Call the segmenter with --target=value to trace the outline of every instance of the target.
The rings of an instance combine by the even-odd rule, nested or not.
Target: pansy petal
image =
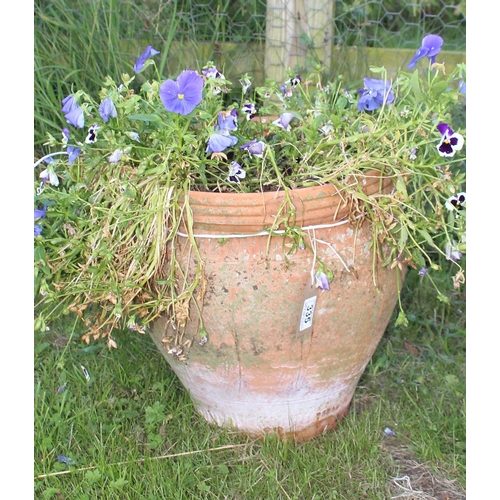
[[[134,66],[134,72],[137,74],[142,70],[145,64],[146,60],[155,55],[159,54],[160,52],[156,50],[151,46],[148,46],[145,50],[137,60]]]
[[[117,117],[117,111],[115,106],[111,98],[108,97],[101,103],[98,110],[100,115],[103,120],[103,121],[107,123],[110,117],[115,118]]]
[[[452,135],[453,133],[453,131],[449,125],[445,123],[439,123],[437,126],[438,131],[443,135],[447,134],[448,135]]]
[[[81,151],[80,148],[76,148],[73,146],[68,146],[67,153],[68,151],[68,163],[71,164],[77,159]]]
[[[45,217],[46,211],[46,207],[43,209],[34,209],[34,219],[42,218]]]
[[[69,95],[63,99],[62,102],[62,113],[67,114],[78,106],[73,95]]]
[[[222,152],[227,148],[236,144],[238,140],[237,138],[228,134],[215,133],[210,136],[206,150],[207,153],[218,152]]]
[[[66,122],[78,128],[83,128],[84,126],[84,115],[83,111],[81,107],[77,106],[76,108],[65,114]]]

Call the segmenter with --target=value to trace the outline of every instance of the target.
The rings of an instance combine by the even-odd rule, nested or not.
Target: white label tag
[[[313,318],[316,302],[317,296],[315,295],[308,298],[304,301],[299,330],[302,331],[312,326]]]

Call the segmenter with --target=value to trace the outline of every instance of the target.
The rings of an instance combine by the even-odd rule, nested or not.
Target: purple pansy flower
[[[235,183],[240,183],[240,179],[244,179],[246,177],[246,173],[242,167],[236,162],[233,161],[230,166],[230,170],[228,178],[229,181]]]
[[[103,121],[107,123],[110,117],[115,118],[117,117],[117,111],[115,106],[111,98],[108,97],[100,104],[99,109],[99,113]]]
[[[190,70],[185,70],[178,76],[177,81],[172,80],[168,80],[162,83],[160,87],[160,98],[166,110],[179,114],[186,115],[193,111],[196,106],[202,101],[202,91],[204,84],[204,80],[196,71]]]
[[[254,117],[256,116],[257,112],[255,105],[252,103],[246,103],[242,105],[242,111],[246,114],[247,120],[249,120]]]
[[[277,120],[273,121],[273,124],[279,127],[284,129],[285,131],[289,131],[289,124],[294,117],[293,113],[287,112],[286,112],[281,114],[279,118]]]
[[[257,139],[254,139],[239,147],[242,150],[247,150],[251,157],[253,155],[259,157],[260,159],[263,155],[263,154],[266,144],[262,141],[257,141]]]
[[[321,289],[324,290],[330,290],[329,284],[329,280],[327,274],[323,271],[317,271],[315,275],[316,287]]]
[[[59,180],[57,175],[54,171],[52,165],[49,165],[47,169],[46,169],[41,172],[39,177],[42,179],[44,185],[47,182],[52,185],[57,186],[59,185]]]
[[[75,147],[70,145],[67,149],[68,155],[68,163],[71,164],[76,160],[79,155],[81,151],[80,148]]]
[[[241,79],[240,78],[239,82],[242,87],[243,91],[243,94],[246,94],[251,85],[251,81],[249,77],[245,77]]]
[[[436,35],[428,35],[423,38],[421,47],[417,51],[413,57],[408,65],[408,69],[413,69],[416,65],[417,61],[426,56],[429,58],[431,64],[435,63],[436,56],[440,51],[443,44],[443,40],[440,36]]]
[[[394,96],[390,82],[385,80],[380,80],[369,78],[365,78],[364,81],[365,88],[358,91],[361,95],[361,96],[358,102],[358,110],[360,111],[364,110],[368,111],[372,111],[383,105],[385,99],[386,104],[394,101]]]
[[[159,51],[155,50],[152,46],[148,46],[145,50],[137,60],[134,66],[134,72],[137,74],[142,70],[147,59],[156,55],[160,53]]]
[[[57,459],[58,461],[67,465],[71,465],[75,463],[72,458],[62,455],[58,455]]]
[[[449,240],[446,244],[445,248],[445,252],[447,260],[451,260],[451,261],[455,262],[461,259],[462,255],[462,253],[458,250],[456,241],[449,242]]]
[[[92,144],[90,143],[95,143],[97,140],[97,130],[101,127],[97,126],[99,125],[95,123],[90,127],[89,127],[87,136],[85,140],[85,143]]]
[[[440,156],[445,157],[453,157],[456,151],[461,150],[464,144],[464,139],[462,135],[453,131],[449,125],[445,123],[439,123],[437,127],[442,136],[441,140],[437,147]]]
[[[428,271],[427,268],[423,267],[419,270],[418,275],[419,273],[419,275],[424,277],[428,275]]]
[[[462,192],[457,194],[450,196],[445,203],[446,208],[451,211],[461,211],[465,208],[466,200],[466,192]],[[457,212],[457,218],[459,215]]]
[[[300,75],[296,75],[296,76],[291,78],[285,82],[285,85],[294,86],[298,85],[302,80]]]
[[[223,131],[213,133],[210,137],[208,143],[206,150],[206,153],[221,152],[225,150],[226,148],[234,145],[238,142],[238,138],[230,135],[227,130],[221,130]]]
[[[224,75],[218,71],[216,67],[212,65],[212,67],[202,70],[203,75],[207,78],[224,79],[225,79]]]
[[[69,131],[66,127],[62,129],[62,143],[66,145],[70,138],[70,133]]]

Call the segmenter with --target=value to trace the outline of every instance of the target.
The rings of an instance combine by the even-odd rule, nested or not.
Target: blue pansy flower
[[[218,123],[215,128],[219,131],[228,130],[232,131],[237,130],[238,126],[237,121],[238,113],[235,107],[229,112],[222,112],[218,114]]]
[[[207,153],[217,152],[221,152],[228,147],[235,145],[238,141],[237,137],[230,135],[229,131],[237,130],[237,119],[238,115],[237,111],[234,107],[230,112],[222,112],[218,114],[218,124],[214,127],[215,133],[210,136],[206,150]]]
[[[43,209],[34,209],[34,219],[36,220],[40,218],[45,218],[46,208],[45,206]],[[42,230],[42,228],[39,224],[34,224],[34,235],[35,237],[41,234]]]
[[[238,141],[238,137],[231,136],[227,130],[222,131],[213,133],[208,140],[208,144],[206,149],[206,153],[218,152],[222,152],[228,147],[235,145]]]
[[[110,117],[115,118],[117,117],[117,111],[115,106],[111,98],[108,97],[100,104],[99,109],[99,113],[103,121],[107,123]]]
[[[408,69],[413,69],[416,65],[417,61],[426,56],[429,58],[431,64],[435,63],[436,56],[440,51],[443,44],[443,40],[440,36],[436,35],[428,35],[423,38],[421,47],[417,51],[413,57],[408,65]]]
[[[160,52],[156,50],[151,46],[148,46],[145,50],[139,57],[136,62],[134,66],[134,72],[137,74],[142,70],[145,64],[146,60],[155,55],[159,54]]]
[[[81,107],[77,106],[76,108],[65,114],[66,122],[78,128],[83,128],[84,126],[84,115],[83,111]]]
[[[321,289],[324,290],[330,290],[329,284],[329,280],[327,274],[323,271],[317,271],[315,275],[315,277],[316,287]]]
[[[263,141],[257,141],[257,139],[254,139],[239,147],[242,150],[247,150],[251,157],[253,155],[261,158],[263,155],[264,150],[266,145]]]
[[[281,114],[279,118],[277,120],[273,121],[273,124],[279,127],[284,129],[285,131],[289,131],[289,124],[294,117],[293,113],[287,112],[286,112]]]
[[[124,152],[122,150],[118,149],[112,153],[108,159],[109,162],[112,163],[118,163],[118,162],[121,158]]]
[[[70,95],[62,100],[62,112],[64,113],[67,123],[68,123],[78,128],[84,128],[84,114],[82,108],[77,104],[74,95]]]
[[[68,163],[71,164],[76,160],[79,155],[81,151],[81,149],[70,145],[67,149],[68,155]]]
[[[373,111],[383,105],[385,99],[386,104],[394,101],[394,95],[392,92],[392,87],[389,81],[370,78],[365,78],[364,81],[365,88],[358,91],[361,95],[361,96],[358,102],[358,110],[360,111],[364,110],[369,111]]]
[[[69,95],[66,97],[61,101],[62,105],[62,111],[65,115],[71,111],[77,107],[78,107],[78,104],[76,103],[74,95]]]
[[[190,70],[184,70],[178,77],[176,81],[170,79],[162,83],[160,87],[160,98],[166,110],[182,115],[186,115],[193,111],[196,106],[202,101],[202,91],[204,84],[203,77],[199,75],[196,71]]]

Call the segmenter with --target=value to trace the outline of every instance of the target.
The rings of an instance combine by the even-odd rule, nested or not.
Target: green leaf
[[[381,73],[386,71],[385,68],[386,67],[378,67],[370,66],[370,71],[374,73]]]
[[[420,234],[426,241],[429,245],[434,246],[435,246],[435,243],[434,243],[432,238],[428,232],[424,229],[418,229],[418,230]]]
[[[341,111],[347,107],[348,102],[346,98],[342,96],[340,96],[337,100],[337,101],[335,105],[337,109]]]
[[[50,346],[50,342],[42,342],[42,343],[36,346],[34,350],[35,355],[36,354],[39,354],[45,350],[46,348]]]
[[[88,484],[91,485],[98,481],[101,477],[101,472],[97,469],[93,470],[89,470],[85,472],[85,479]]]
[[[111,487],[118,490],[122,490],[124,486],[125,486],[128,484],[128,480],[126,480],[123,478],[119,478],[115,481],[112,481],[110,484]]]
[[[229,473],[229,469],[226,465],[222,464],[218,466],[218,470],[219,474],[226,475]]]
[[[398,250],[401,252],[405,247],[408,240],[408,236],[409,236],[406,226],[402,225],[401,228],[398,244]]]
[[[396,191],[404,196],[404,200],[406,201],[408,200],[408,196],[406,187],[406,183],[402,177],[398,176],[397,180],[396,181]]]
[[[432,91],[435,97],[437,97],[443,92],[447,89],[448,85],[449,84],[445,81],[439,81],[434,84],[432,88]]]
[[[444,377],[449,386],[453,386],[457,385],[459,382],[459,380],[457,376],[453,374],[448,374]]]
[[[410,85],[413,91],[413,93],[417,102],[421,102],[423,99],[423,95],[420,88],[420,81],[418,73],[418,70],[415,70],[412,75],[410,81]]]

